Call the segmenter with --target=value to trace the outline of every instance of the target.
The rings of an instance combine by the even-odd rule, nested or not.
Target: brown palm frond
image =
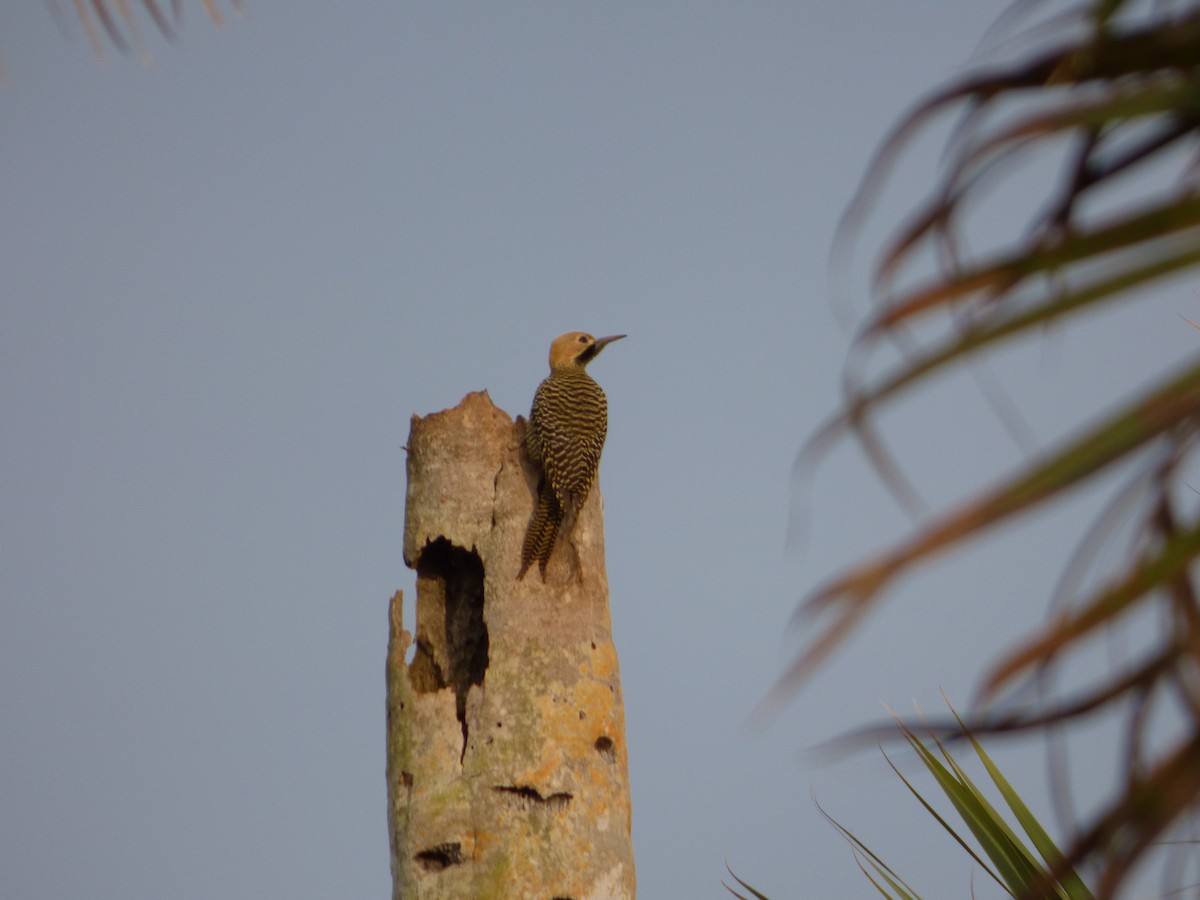
[[[121,53],[130,53],[135,49],[145,62],[150,60],[149,50],[140,30],[134,4],[129,0],[74,0],[75,13],[86,34],[96,56],[102,59],[106,57],[106,48],[109,43]],[[169,15],[156,0],[140,0],[140,5],[162,37],[173,41],[183,14],[183,0],[172,0]],[[225,28],[226,20],[216,0],[200,0],[208,17],[217,28]],[[230,0],[230,5],[237,15],[244,16],[246,11],[243,0]]]
[[[796,465],[803,471],[845,436],[857,437],[887,484],[907,506],[915,494],[878,423],[878,413],[902,395],[1003,345],[1039,336],[1049,323],[1067,324],[1200,264],[1200,0],[1170,4],[1088,0],[1069,6],[1026,1],[1015,6],[1021,28],[989,49],[989,62],[916,105],[883,141],[841,223],[834,260],[845,259],[903,152],[935,124],[952,118],[938,182],[879,252],[871,276],[874,307],[861,326],[844,377],[842,408],[812,436]],[[1200,500],[1186,475],[1200,470],[1200,359],[1200,354],[1090,423],[1069,423],[1053,450],[1037,454],[993,486],[915,526],[911,534],[816,588],[797,613],[799,621],[817,626],[771,695],[769,705],[784,701],[904,575],[940,555],[1117,471],[1134,472],[1140,500],[1110,505],[1103,529],[1120,528],[1135,538],[1088,581],[1072,577],[1067,603],[985,671],[981,702],[1000,705],[967,716],[975,733],[1027,733],[1102,714],[1120,717],[1129,778],[1117,797],[1082,827],[1066,861],[1097,874],[1098,896],[1113,896],[1135,864],[1200,809],[1200,589],[1194,580],[1200,553]],[[1029,707],[1003,705],[1021,685],[1042,684],[1100,636],[1120,633],[1130,622],[1156,622],[1152,644],[1138,656]],[[1020,233],[990,232],[981,248],[971,247],[964,223],[977,204],[995,197],[1027,163],[1049,161],[1058,168],[1051,190],[1031,196]],[[1183,718],[1173,737],[1150,730],[1156,709]],[[899,362],[877,371],[870,367],[882,342],[899,352]],[[1067,535],[1060,549],[1066,567],[1077,539]],[[1130,203],[1128,187],[1136,175],[1139,201]]]

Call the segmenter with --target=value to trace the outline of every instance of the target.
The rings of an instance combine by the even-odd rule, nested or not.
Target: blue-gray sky
[[[834,404],[850,334],[835,317],[826,262],[837,221],[885,129],[922,93],[960,71],[1002,5],[998,2],[682,3],[332,3],[250,0],[251,17],[219,33],[192,1],[177,45],[150,34],[153,67],[117,55],[100,64],[69,17],[65,35],[41,3],[0,9],[0,48],[10,84],[0,95],[0,828],[0,896],[16,900],[382,897],[390,890],[385,813],[383,667],[388,596],[414,582],[400,559],[407,422],[484,387],[512,415],[526,412],[552,337],[566,330],[630,334],[593,364],[612,410],[602,474],[613,620],[625,691],[639,886],[643,898],[723,897],[724,862],[774,898],[870,896],[872,891],[812,798],[871,843],[929,896],[967,896],[973,870],[872,752],[824,766],[799,751],[916,699],[936,711],[941,687],[965,703],[982,659],[1031,626],[1093,502],[1085,499],[906,584],[765,732],[746,729],[746,717],[796,649],[785,628],[803,592],[908,524],[850,446],[819,467],[805,501],[805,547],[786,550],[795,452]],[[1161,369],[1196,340],[1177,317],[1195,301],[1183,288],[997,363],[1040,439]],[[887,418],[906,464],[930,499],[942,503],[1020,456],[966,378]],[[937,143],[925,142],[884,200],[850,283],[860,289],[871,243],[935,175]],[[1012,754],[1017,783],[1039,794],[1040,756]]]

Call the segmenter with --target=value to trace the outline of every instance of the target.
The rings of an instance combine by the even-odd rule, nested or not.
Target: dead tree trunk
[[[520,450],[524,422],[515,423],[483,393],[469,394],[456,408],[412,420],[409,443],[404,562],[417,571],[415,653],[405,662],[413,638],[401,621],[401,594],[392,597],[387,671],[387,781],[394,900],[529,898],[536,900],[631,900],[636,896],[623,706],[610,624],[600,493],[593,489],[570,538],[554,551],[544,584],[536,569],[517,582],[522,542],[533,508],[538,477]]]

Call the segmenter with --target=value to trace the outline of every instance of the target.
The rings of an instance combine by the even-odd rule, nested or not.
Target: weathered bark
[[[409,442],[404,558],[417,572],[416,648],[411,663],[404,662],[413,638],[402,626],[400,592],[392,599],[387,671],[387,777],[394,899],[531,898],[538,900],[632,900],[635,893],[624,720],[616,654],[611,637],[600,493],[593,489],[569,540],[555,549],[544,584],[536,569],[517,582],[522,542],[536,495],[537,476],[521,450],[524,421],[514,422],[483,393],[472,393],[455,408],[412,421]]]

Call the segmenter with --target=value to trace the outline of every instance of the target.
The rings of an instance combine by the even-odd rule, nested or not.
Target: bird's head
[[[550,346],[550,366],[552,371],[558,368],[582,368],[595,358],[602,350],[614,341],[618,341],[626,335],[611,335],[607,337],[594,337],[586,331],[569,331],[564,335],[559,335]]]
[[[603,348],[610,343],[625,337],[627,335],[615,335],[596,339],[586,332],[568,332],[559,336],[552,342],[549,355],[549,362],[551,370],[567,368],[583,368],[598,355]]]

